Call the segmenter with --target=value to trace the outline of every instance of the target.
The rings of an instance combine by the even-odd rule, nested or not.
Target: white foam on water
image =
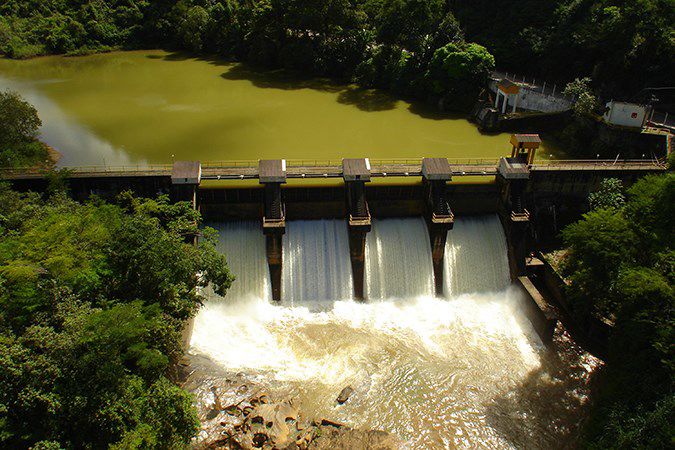
[[[432,296],[434,291],[433,272],[430,243],[426,225],[422,218],[405,218],[403,219],[393,219],[373,220],[371,232],[367,234],[366,247],[366,272],[365,276],[366,290],[366,298],[373,300],[422,296]]]
[[[514,390],[542,368],[542,344],[521,312],[522,292],[510,286],[504,235],[495,216],[470,219],[459,219],[447,247],[446,284],[447,298],[434,298],[430,247],[425,224],[421,219],[400,219],[376,221],[368,241],[367,270],[369,299],[366,303],[349,300],[352,289],[346,228],[343,221],[315,221],[289,222],[284,246],[283,303],[275,304],[252,290],[207,303],[196,317],[191,352],[207,355],[225,369],[292,386],[300,399],[304,415],[333,418],[353,426],[387,430],[400,436],[413,448],[478,447],[507,448],[512,445],[494,427],[505,414],[514,414],[511,400]],[[250,231],[242,231],[242,226],[232,228],[233,237],[221,236],[221,241],[244,241],[241,252],[227,243],[234,268],[238,257],[248,260],[233,271],[243,279],[250,274],[256,284],[266,279],[257,268],[266,266],[260,229],[249,223]],[[348,384],[356,390],[348,402],[337,407],[335,397]],[[242,249],[258,248],[250,253]]]
[[[495,216],[485,216],[458,218],[455,222],[453,229],[449,231],[445,249],[444,262],[444,293],[446,297],[450,297],[465,293],[503,290],[510,284],[507,241],[499,218]]]
[[[347,228],[345,220],[310,220],[306,221],[289,221],[283,240],[282,297],[284,303],[292,304],[296,302],[347,299],[353,297],[353,287]]]
[[[206,224],[218,231],[218,237],[217,250],[226,256],[229,269],[236,279],[226,294],[227,301],[251,297],[257,297],[267,300],[271,299],[271,282],[266,259],[265,238],[259,223],[252,221],[225,221],[221,222],[210,222]],[[209,300],[217,301],[222,299],[207,288],[205,294]]]

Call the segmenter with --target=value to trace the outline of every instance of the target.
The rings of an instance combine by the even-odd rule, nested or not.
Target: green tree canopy
[[[181,333],[186,320],[193,316],[201,303],[200,289],[212,282],[217,292],[224,293],[232,281],[224,256],[215,251],[213,230],[200,228],[200,216],[186,203],[171,204],[167,198],[139,199],[125,192],[114,205],[97,200],[81,205],[58,193],[46,200],[35,194],[19,194],[0,184],[0,446],[11,448],[52,448],[102,448],[113,444],[118,448],[174,448],[186,445],[199,427],[189,395],[167,379],[170,364],[182,356]],[[191,245],[194,236],[199,236],[198,246]]]
[[[483,47],[474,43],[449,43],[434,52],[427,74],[427,79],[431,84],[433,92],[439,95],[450,96],[464,102],[472,102],[477,96],[478,90],[485,85],[488,76],[495,66],[494,57]]]
[[[630,188],[624,206],[619,199],[620,186],[617,180],[605,182],[591,203],[597,207],[579,221],[565,228],[563,238],[570,252],[563,265],[570,284],[567,290],[577,313],[582,319],[591,314],[598,314],[612,319],[615,324],[611,339],[606,369],[586,435],[586,445],[592,448],[666,448],[672,437],[672,417],[675,412],[672,390],[675,362],[675,290],[672,285],[675,280],[675,227],[673,221],[673,204],[675,189],[675,173],[643,177]]]
[[[37,141],[38,131],[42,123],[35,108],[21,97],[18,93],[7,90],[0,92],[0,166],[10,167],[24,165],[31,165],[37,162],[44,162],[48,155],[44,146]]]
[[[625,197],[623,193],[623,186],[621,180],[614,178],[606,178],[601,181],[600,187],[597,191],[593,192],[589,195],[589,203],[592,210],[599,209],[619,209],[623,207],[625,203]]]
[[[591,79],[587,77],[580,79],[578,78],[566,85],[563,94],[575,97],[576,99],[573,108],[574,112],[579,116],[589,116],[593,114],[597,108],[598,102],[596,97],[593,93],[591,86]]]

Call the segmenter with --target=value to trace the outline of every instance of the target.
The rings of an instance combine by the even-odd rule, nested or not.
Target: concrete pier
[[[173,165],[171,175],[171,183],[170,194],[171,200],[175,202],[182,201],[189,201],[196,210],[197,206],[197,192],[201,181],[202,169],[199,161],[176,161]]]
[[[368,159],[343,159],[343,177],[346,188],[346,204],[350,253],[355,299],[360,300],[365,300],[365,291],[364,278],[366,237],[371,228],[371,217],[366,196],[365,183],[370,181],[370,164]]]
[[[454,224],[454,216],[450,208],[448,196],[447,182],[452,180],[452,170],[446,158],[424,158],[422,162],[422,173],[424,186],[426,211],[425,216],[430,238],[434,276],[435,293],[438,297],[443,295],[443,264],[447,234]]]
[[[530,214],[525,205],[524,193],[530,178],[530,170],[537,150],[542,142],[537,134],[515,134],[511,136],[512,152],[511,157],[501,158],[498,167],[497,181],[501,187],[500,208],[500,215],[506,234],[509,249],[512,278],[524,275],[526,271],[525,261],[529,247],[528,243]]]
[[[272,298],[276,301],[281,301],[283,251],[282,238],[285,233],[285,206],[282,199],[281,184],[286,183],[286,165],[284,160],[259,160],[260,184],[263,184],[265,189],[264,200],[263,232],[266,237],[266,255],[270,273],[272,289]]]

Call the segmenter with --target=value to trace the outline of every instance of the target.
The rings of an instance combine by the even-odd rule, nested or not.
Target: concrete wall
[[[518,95],[517,110],[523,109],[525,110],[551,113],[556,112],[560,112],[568,110],[572,107],[572,102],[565,98],[559,96],[555,96],[531,90],[521,85],[520,93]],[[489,87],[493,94],[497,92],[498,80],[490,80]],[[509,105],[506,111],[508,113],[512,112],[513,100],[513,96],[509,96]]]
[[[543,342],[547,343],[551,341],[557,323],[557,319],[553,310],[549,306],[542,295],[526,275],[517,278],[516,283],[525,296],[524,313]]]
[[[282,193],[286,208],[286,220],[346,218],[346,200],[344,187],[322,187],[302,188],[283,188]],[[249,219],[256,220],[262,217],[263,192],[262,188],[245,188],[241,189],[200,189],[198,202],[200,210],[207,220]],[[425,212],[423,185],[366,185],[366,194],[372,218],[419,216]],[[448,191],[452,210],[456,214],[463,215],[496,213],[499,194],[495,183],[487,184],[449,184]]]
[[[606,105],[607,110],[603,116],[605,122],[615,125],[629,127],[641,128],[643,125],[647,116],[649,108],[644,105],[614,101],[610,101]]]

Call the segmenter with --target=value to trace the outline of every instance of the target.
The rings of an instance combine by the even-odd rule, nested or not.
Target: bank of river
[[[47,57],[24,61],[0,59],[0,89],[10,88],[19,92],[37,107],[43,122],[42,139],[64,155],[59,164],[64,166],[169,163],[173,160],[196,159],[207,161],[271,158],[304,159],[339,159],[345,157],[395,158],[441,157],[456,158],[495,158],[509,152],[508,134],[482,135],[474,125],[463,118],[440,115],[420,105],[408,103],[377,90],[364,90],[324,80],[298,80],[276,73],[254,72],[239,64],[189,57],[157,50],[112,53],[73,58]]]

